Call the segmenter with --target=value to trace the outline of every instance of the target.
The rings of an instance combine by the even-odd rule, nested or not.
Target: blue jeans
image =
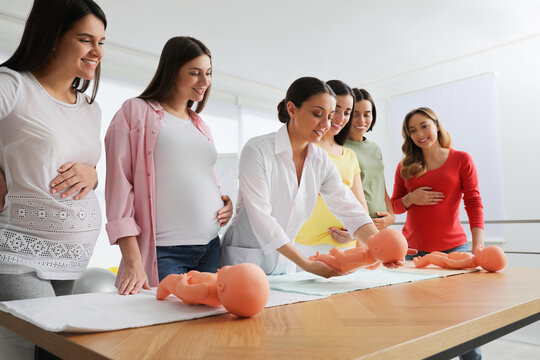
[[[168,246],[156,246],[157,256],[157,261],[159,280],[161,280],[170,274],[182,274],[192,270],[196,270],[202,272],[209,272],[216,273],[220,263],[220,240],[218,236],[205,245],[190,245]]]
[[[468,252],[468,249],[467,244],[463,244],[456,247],[449,249],[441,251],[441,252],[448,253],[446,254],[453,252]],[[418,251],[418,254],[414,255],[406,255],[406,260],[411,260],[415,257],[419,256],[423,256],[430,253],[429,252],[419,251]]]
[[[460,360],[481,360],[482,358],[481,352],[481,348],[479,347],[470,351],[459,356]],[[454,248],[448,249],[441,252],[447,253],[456,252],[467,252],[468,250],[467,244],[463,244]],[[430,253],[428,252],[420,251],[415,255],[406,255],[406,260],[411,260],[415,257],[419,256],[423,256]]]

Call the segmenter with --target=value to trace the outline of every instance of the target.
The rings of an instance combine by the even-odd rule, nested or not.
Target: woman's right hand
[[[340,271],[320,261],[315,261],[309,260],[306,264],[303,269],[306,271],[325,278],[329,278],[331,277],[344,275]]]
[[[410,204],[409,206],[413,204],[415,205],[419,205],[423,206],[428,205],[436,205],[444,200],[444,194],[441,192],[432,191],[432,187],[428,186],[423,186],[418,188],[406,195],[407,199]]]
[[[119,283],[118,290],[119,295],[125,295],[138,294],[142,288],[150,290],[147,276],[144,270],[141,265],[126,265],[123,270]]]

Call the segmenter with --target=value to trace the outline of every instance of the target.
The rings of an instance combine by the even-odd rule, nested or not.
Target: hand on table
[[[121,295],[125,295],[138,294],[142,288],[150,290],[150,288],[146,274],[141,265],[137,266],[126,266],[123,271],[119,282],[118,289],[118,293]]]

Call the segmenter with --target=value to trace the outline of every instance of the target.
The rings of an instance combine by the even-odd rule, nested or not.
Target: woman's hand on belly
[[[224,203],[224,207],[220,209],[217,213],[217,219],[221,227],[225,226],[231,218],[233,213],[233,205],[231,199],[226,195],[222,195],[221,197]]]
[[[405,196],[404,199],[407,198],[407,202],[410,204],[406,204],[402,201],[406,208],[410,207],[410,205],[418,205],[422,206],[431,205],[436,205],[444,200],[444,194],[441,192],[433,191],[431,186],[423,186],[417,188]]]
[[[66,190],[62,195],[62,198],[66,198],[73,195],[75,200],[79,200],[88,194],[93,189],[97,186],[98,177],[95,167],[79,163],[70,162],[63,165],[57,170],[60,174],[52,180],[50,187],[53,194]]]
[[[339,229],[335,227],[332,227],[328,229],[329,233],[336,242],[343,244],[350,243],[348,242],[354,241],[353,240],[347,230],[343,227]]]

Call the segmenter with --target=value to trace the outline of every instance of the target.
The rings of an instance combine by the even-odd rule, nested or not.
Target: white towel
[[[151,290],[142,290],[140,294],[122,296],[115,292],[105,293],[95,293],[0,302],[0,309],[46,330],[56,332],[89,332],[117,330],[193,319],[226,313],[227,312],[223,307],[216,308],[203,305],[187,305],[173,295],[162,301],[155,300],[156,287]],[[298,302],[321,299],[325,296],[317,296],[287,293],[279,291],[271,291],[269,300],[266,307],[276,306]]]
[[[300,272],[282,275],[277,275],[269,276],[270,289],[305,294],[324,296],[358,290],[416,281],[440,277],[438,274],[422,274],[393,271],[385,269],[370,270],[364,269],[360,269],[350,274],[326,279],[310,273],[304,272]]]

